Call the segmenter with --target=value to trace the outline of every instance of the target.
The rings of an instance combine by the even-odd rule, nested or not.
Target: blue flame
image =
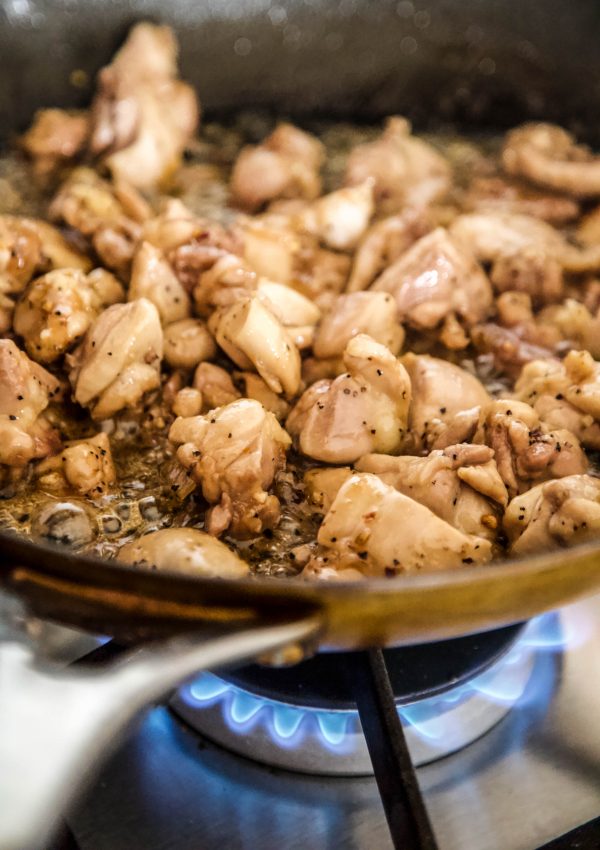
[[[317,736],[321,745],[335,753],[345,752],[349,737],[348,732],[359,725],[357,711],[326,711],[309,708],[302,708],[255,696],[230,684],[211,673],[203,673],[182,691],[183,700],[194,707],[220,704],[223,715],[230,729],[242,735],[259,722],[269,735],[280,747],[287,749],[299,746],[306,735]],[[566,645],[574,645],[585,639],[586,628],[574,634],[566,633],[557,615],[549,614],[536,619],[528,625],[517,642],[498,664],[469,681],[460,685],[445,693],[397,708],[402,721],[413,728],[426,740],[437,741],[452,732],[453,717],[450,710],[476,693],[494,702],[510,705],[516,704],[522,698],[525,687],[518,673],[518,665],[524,652],[555,653],[562,651]]]

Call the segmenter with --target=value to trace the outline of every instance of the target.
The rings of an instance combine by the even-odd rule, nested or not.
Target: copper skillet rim
[[[333,582],[306,581],[297,577],[282,578],[254,576],[237,579],[186,576],[171,570],[150,571],[112,559],[69,551],[58,544],[35,542],[13,531],[0,531],[0,572],[13,572],[21,567],[28,568],[39,574],[61,577],[73,577],[73,572],[69,566],[79,571],[87,584],[104,585],[103,577],[118,582],[119,578],[135,592],[135,578],[155,592],[159,592],[175,585],[180,589],[201,587],[221,592],[235,589],[237,598],[246,592],[254,597],[257,590],[264,590],[267,594],[285,598],[287,588],[291,599],[300,596],[313,599],[317,596],[341,596],[370,593],[391,596],[402,593],[403,589],[415,591],[489,583],[492,571],[495,581],[509,581],[515,576],[553,570],[562,566],[568,560],[597,556],[600,564],[600,541],[593,541],[529,556],[489,562],[485,565],[469,566],[456,570],[444,570],[405,575],[394,578],[368,579],[364,582],[341,580]],[[3,562],[7,552],[11,563]]]

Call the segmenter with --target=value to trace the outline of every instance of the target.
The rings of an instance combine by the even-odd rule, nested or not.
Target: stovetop
[[[67,820],[80,850],[357,850],[391,850],[392,844],[374,778],[331,778],[301,775],[262,766],[218,748],[189,730],[163,705],[150,710],[124,745],[114,755]],[[441,850],[533,850],[600,814],[600,600],[599,596],[564,609],[559,616],[567,647],[562,653],[552,643],[539,649],[535,673],[520,703],[489,733],[460,752],[418,770],[418,777]]]

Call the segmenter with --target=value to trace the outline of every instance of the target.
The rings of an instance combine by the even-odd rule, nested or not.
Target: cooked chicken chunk
[[[409,424],[411,444],[417,453],[435,448],[443,448],[457,443],[470,441],[477,430],[481,409],[489,403],[490,397],[480,381],[467,371],[447,361],[425,355],[416,355],[412,352],[404,355],[401,361],[407,370],[412,386],[412,402],[410,407]]]
[[[146,392],[160,385],[160,364],[163,354],[163,338],[158,312],[151,302],[143,298],[126,304],[116,304],[104,311],[89,329],[82,343],[74,353],[67,358],[70,368],[70,375],[75,401],[89,409],[93,419],[100,420],[110,418],[122,409],[135,406]]]
[[[227,405],[241,397],[229,374],[225,369],[208,362],[200,362],[194,374],[193,386],[202,393],[203,401],[203,409],[206,411]]]
[[[260,278],[257,284],[257,295],[286,329],[299,349],[307,348],[313,343],[315,328],[321,316],[321,310],[310,299],[288,286]]]
[[[572,198],[540,191],[518,180],[497,176],[475,178],[470,184],[468,190],[463,199],[464,210],[478,212],[499,212],[532,216],[556,226],[564,225],[577,218],[580,211],[580,204]]]
[[[237,365],[243,369],[255,369],[273,392],[285,394],[289,399],[298,393],[300,385],[301,369],[300,356],[291,336],[277,318],[263,303],[257,296],[240,301],[220,313],[214,313],[208,326],[214,331],[218,344]]]
[[[285,464],[285,453],[291,441],[274,416],[263,408],[258,401],[242,399],[211,411],[205,416],[177,419],[170,429],[169,438],[178,447],[177,452],[178,460],[201,486],[204,497],[213,507],[206,514],[206,530],[217,536],[227,530],[232,536],[243,539],[260,533],[266,528],[273,528],[279,521],[280,508],[278,499],[268,491],[276,474]]]
[[[123,288],[113,275],[102,269],[97,269],[87,275],[79,269],[63,269],[53,271],[33,280],[26,289],[16,307],[13,322],[15,332],[24,338],[26,350],[34,360],[44,363],[54,362],[67,351],[85,334],[92,322],[105,307],[124,299]]]
[[[380,213],[395,213],[408,206],[422,208],[444,196],[450,187],[450,167],[444,158],[428,143],[412,135],[410,123],[401,117],[388,118],[383,134],[377,140],[356,146],[349,156],[346,170],[345,181],[347,185],[358,185],[370,178],[374,180],[375,199]]]
[[[16,476],[30,460],[42,458],[57,450],[60,444],[59,436],[46,420],[43,413],[51,400],[59,393],[60,384],[49,372],[31,360],[10,340],[2,339],[0,343],[0,465],[12,468]]]
[[[317,539],[321,549],[309,562],[303,573],[304,577],[330,577],[323,570],[357,570],[369,577],[394,576],[401,573],[461,568],[466,565],[483,563],[491,558],[492,550],[490,542],[484,538],[466,534],[441,519],[425,506],[397,491],[374,475],[363,473],[351,476],[341,487],[319,530]]]
[[[600,157],[593,156],[587,148],[576,143],[572,135],[556,125],[545,123],[529,123],[507,133],[502,154],[502,160],[505,170],[510,174],[524,177],[543,187],[577,196],[588,197],[600,195]]]
[[[208,330],[204,322],[199,319],[191,318],[185,318],[167,325],[164,329],[164,358],[171,367],[177,369],[192,369],[204,361],[214,359],[217,349],[214,339]]]
[[[274,414],[279,421],[284,420],[290,411],[290,405],[279,395],[272,391],[261,377],[252,372],[234,372],[236,380],[243,381],[243,397],[253,399],[260,402],[264,408]]]
[[[42,177],[52,172],[58,167],[82,152],[86,144],[90,130],[90,120],[85,112],[71,112],[60,109],[44,109],[36,112],[32,125],[20,139],[20,144],[28,155],[33,159],[35,172]]]
[[[325,513],[329,510],[340,488],[354,473],[350,467],[317,467],[306,472],[304,476],[304,484],[308,498],[314,504],[322,508]]]
[[[491,313],[493,306],[492,288],[485,274],[469,251],[453,241],[447,232],[440,227],[421,238],[375,280],[371,289],[392,293],[396,301],[398,318],[416,329],[427,330],[436,328],[453,314],[468,326],[480,321]],[[457,347],[465,347],[468,342],[467,338]]]
[[[199,118],[199,109],[194,89],[177,78],[177,44],[171,28],[141,22],[132,29],[125,43],[113,58],[112,63],[101,70],[98,77],[98,88],[92,107],[92,131],[90,149],[93,154],[101,156],[115,179],[126,179],[132,186],[151,189],[177,168],[186,144],[195,132]]]
[[[290,434],[296,437],[301,451],[307,456],[330,463],[349,463],[370,452],[394,453],[400,450],[406,438],[408,412],[411,396],[411,384],[406,370],[389,350],[366,335],[361,334],[349,340],[344,353],[344,361],[348,372],[331,381],[320,381],[312,385],[302,396],[288,417],[286,426]]]
[[[10,296],[21,292],[38,269],[44,266],[44,258],[41,242],[37,233],[24,220],[8,216],[0,216],[0,331],[4,333],[11,329],[14,304]]]
[[[60,454],[48,458],[37,466],[36,471],[41,489],[62,493],[74,492],[81,496],[86,496],[91,499],[98,499],[107,493],[117,477],[113,463],[109,438],[105,433],[98,433],[93,437],[68,443]]]
[[[198,415],[202,412],[203,404],[203,400],[202,393],[198,389],[191,387],[184,387],[176,393],[172,403],[172,410],[175,415],[181,417],[189,417]]]
[[[256,291],[259,279],[257,275],[241,257],[230,253],[221,255],[212,266],[199,274],[193,289],[193,294],[196,310],[200,315],[207,316],[217,307],[227,307]]]
[[[368,178],[363,184],[343,188],[323,196],[314,201],[296,215],[295,224],[301,230],[317,237],[324,246],[334,250],[352,251],[366,231],[374,212],[373,181]]]
[[[190,316],[191,310],[190,298],[161,251],[148,242],[142,242],[137,249],[133,258],[128,296],[129,301],[144,297],[151,301],[157,309],[162,323],[166,325],[185,319]]]
[[[389,349],[394,354],[398,353],[404,340],[404,331],[397,319],[396,305],[392,296],[384,292],[355,292],[340,296],[333,302],[330,309],[324,316],[318,327],[313,346],[315,356],[322,359],[341,357],[349,340],[359,334],[366,334]]]
[[[484,441],[494,450],[496,465],[511,497],[528,490],[536,481],[584,473],[588,470],[588,461],[576,436],[567,429],[552,430],[541,421],[537,413],[529,404],[510,399],[500,399],[492,402],[485,411],[484,428]]]
[[[242,149],[234,166],[230,186],[233,200],[235,204],[250,211],[255,211],[270,201],[279,198],[316,198],[320,193],[321,185],[319,170],[324,159],[324,146],[314,137],[290,124],[282,123],[259,146],[248,146]]]
[[[510,502],[504,517],[504,526],[511,545],[509,552],[513,555],[537,554],[548,549],[569,546],[597,539],[600,532],[600,479],[585,475],[574,475],[557,480],[537,485],[524,494],[516,497]]]
[[[120,549],[117,556],[120,561],[150,569],[193,577],[237,579],[245,577],[249,572],[249,566],[227,546],[209,534],[194,528],[170,528],[152,532],[128,543]]]

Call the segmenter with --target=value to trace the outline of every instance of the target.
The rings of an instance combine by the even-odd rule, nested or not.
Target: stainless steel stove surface
[[[68,819],[80,850],[331,850],[389,850],[393,847],[375,780],[371,777],[344,778],[302,775],[266,766],[233,754],[200,737],[163,706],[152,709],[105,768]],[[489,732],[461,751],[418,769],[418,777],[440,850],[533,850],[600,815],[600,595],[561,611],[559,630],[555,623],[537,634],[533,673],[516,706]],[[508,694],[489,693],[493,699],[508,699]],[[585,847],[600,847],[600,831],[592,844]],[[565,645],[559,646],[559,632]]]

